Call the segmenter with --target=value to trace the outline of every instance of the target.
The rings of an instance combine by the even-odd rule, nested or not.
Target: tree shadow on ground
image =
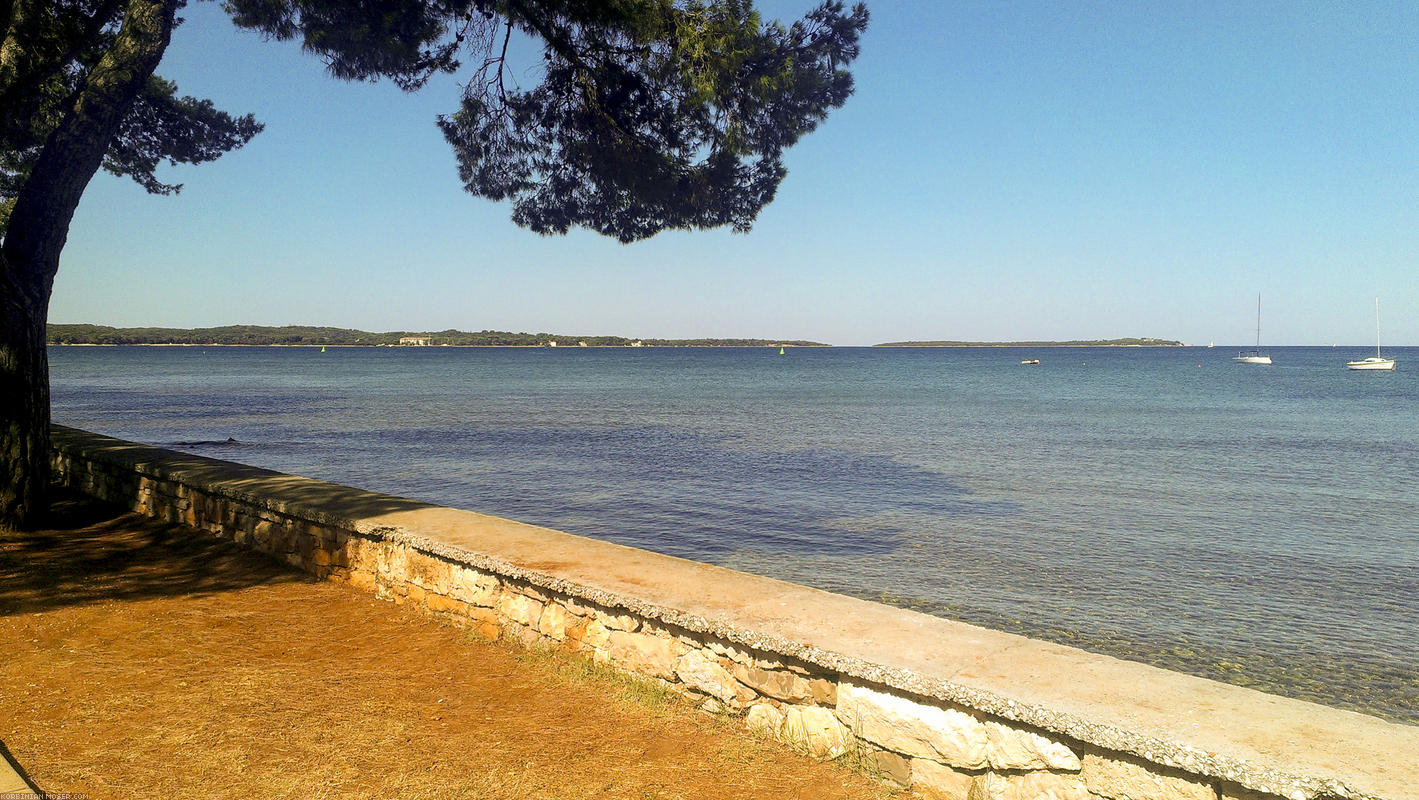
[[[179,524],[162,522],[62,489],[55,493],[50,515],[40,530],[0,534],[0,616],[35,613],[76,605],[224,592],[265,584],[314,581],[310,576],[203,531]]]

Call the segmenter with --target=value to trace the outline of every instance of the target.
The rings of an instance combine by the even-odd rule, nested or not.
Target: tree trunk
[[[50,414],[47,358],[45,343],[48,291],[41,297],[14,285],[8,264],[0,263],[0,385],[0,473],[9,477],[0,484],[0,530],[23,527],[34,523],[39,513],[46,508],[44,498],[49,472],[48,450]]]
[[[50,293],[70,224],[84,190],[98,168],[121,123],[157,65],[170,40],[175,14],[182,0],[127,0],[123,23],[110,49],[96,64],[74,102],[48,140],[17,195],[0,247],[0,468],[0,529],[21,527],[33,521],[44,508],[42,497],[47,486],[50,412],[45,328]]]

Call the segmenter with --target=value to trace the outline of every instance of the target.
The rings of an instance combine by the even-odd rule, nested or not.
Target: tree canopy
[[[68,107],[81,100],[87,83],[105,55],[116,46],[122,10],[114,0],[55,0],[46,15],[36,3],[13,0],[5,11],[6,35],[0,54],[0,164],[0,227],[8,221],[9,211],[47,141],[66,120]],[[171,194],[182,187],[160,182],[155,173],[160,164],[208,162],[246,143],[263,128],[251,115],[236,118],[215,108],[210,101],[178,96],[175,83],[151,75],[142,84],[103,155],[102,168],[116,175],[130,177],[150,193]]]
[[[513,221],[540,234],[564,233],[579,225],[628,243],[666,230],[720,227],[746,232],[784,178],[783,152],[845,102],[853,88],[849,71],[869,15],[864,7],[826,1],[792,24],[764,23],[747,0],[373,0],[226,0],[224,7],[236,24],[278,40],[296,40],[338,79],[388,79],[405,89],[419,89],[437,72],[468,73],[458,108],[438,120],[468,192],[494,201],[511,200]],[[138,0],[3,0],[0,17],[5,36],[0,58],[0,227],[4,224],[43,147],[115,47],[125,20],[139,11]],[[133,179],[149,192],[167,194],[181,189],[157,178],[159,165],[210,161],[250,140],[263,127],[253,117],[228,115],[206,100],[180,96],[175,84],[155,75],[147,79],[122,117],[102,160],[104,170]],[[513,81],[508,47],[514,36],[528,37],[541,47],[540,84],[524,88]],[[181,7],[183,0],[146,0],[146,5]]]

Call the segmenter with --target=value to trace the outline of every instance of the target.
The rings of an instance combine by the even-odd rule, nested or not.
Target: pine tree
[[[869,15],[864,7],[827,1],[792,25],[762,22],[749,0],[240,0],[226,0],[224,7],[237,25],[279,40],[294,40],[325,61],[333,77],[349,80],[389,79],[405,90],[419,90],[434,74],[459,71],[463,58],[473,64],[459,108],[437,122],[457,156],[460,177],[469,193],[493,200],[510,200],[514,222],[542,234],[564,233],[578,225],[630,243],[668,229],[749,228],[785,176],[782,152],[843,104],[853,89],[848,71]],[[45,332],[49,299],[68,229],[85,187],[100,168],[133,179],[151,193],[179,192],[155,176],[161,163],[204,163],[240,147],[262,129],[254,117],[227,115],[205,100],[179,96],[177,86],[153,73],[171,39],[184,0],[0,0],[0,376],[0,527],[20,527],[43,510],[48,466],[49,404]],[[541,43],[541,82],[527,90],[510,85],[509,44],[516,35]]]

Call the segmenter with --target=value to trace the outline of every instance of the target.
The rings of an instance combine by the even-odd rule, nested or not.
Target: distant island
[[[951,341],[916,341],[894,342],[878,344],[873,347],[1178,347],[1185,346],[1182,342],[1152,338],[1123,338],[1104,340],[1046,341],[987,342]]]
[[[374,332],[330,327],[300,326],[275,327],[242,325],[191,329],[161,328],[124,328],[87,324],[49,324],[47,328],[47,345],[197,345],[394,347],[409,346],[509,347],[829,347],[822,343],[798,340],[739,339],[635,339],[617,336],[584,336],[544,333],[517,333],[487,330],[476,332],[449,330],[434,332]]]

